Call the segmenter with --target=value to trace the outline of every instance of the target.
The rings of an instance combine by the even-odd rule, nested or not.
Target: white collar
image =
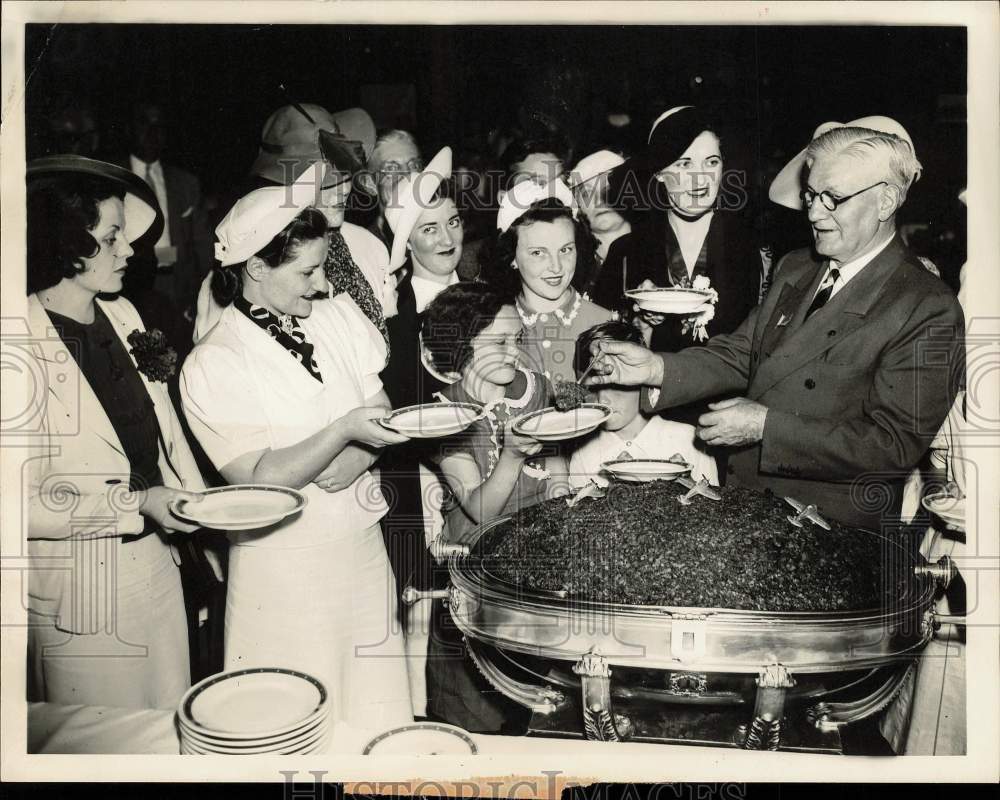
[[[839,277],[831,293],[831,297],[843,288],[849,280],[858,274],[861,270],[875,259],[889,244],[895,237],[895,233],[880,244],[875,246],[856,258],[839,266]],[[833,263],[828,261],[827,271],[824,276],[828,275]]]
[[[148,163],[134,155],[130,154],[130,159],[131,169],[136,175],[144,176],[147,168],[153,173],[162,172],[162,166],[159,160]]]
[[[610,432],[620,443],[622,449],[628,449],[639,445],[645,440],[655,433],[655,428],[654,423],[662,418],[656,415],[647,419],[646,423],[634,437],[630,440],[626,440],[616,431]]]
[[[576,289],[571,289],[571,298],[561,307],[549,312],[557,318],[565,328],[572,324],[580,310],[583,297]],[[541,315],[547,312],[539,312],[531,313],[524,309],[518,297],[515,301],[515,306],[524,326],[529,327],[535,325]],[[570,306],[569,312],[563,310]]]
[[[442,284],[413,274],[411,278],[411,284],[414,294],[417,313],[422,313],[425,309],[443,290],[460,282],[459,276],[456,271],[451,273],[446,284]]]

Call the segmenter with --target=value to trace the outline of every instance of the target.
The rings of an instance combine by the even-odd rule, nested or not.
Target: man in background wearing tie
[[[129,156],[126,165],[132,172],[146,180],[154,190],[164,214],[165,223],[161,235],[155,243],[155,268],[152,290],[170,300],[179,326],[185,331],[184,342],[190,341],[190,333],[199,284],[211,267],[211,241],[204,221],[200,186],[197,176],[161,160],[167,139],[165,115],[158,105],[141,101],[133,110]]]
[[[646,400],[655,411],[721,394],[732,394],[699,418],[698,436],[710,445],[729,447],[728,471],[731,483],[763,489],[818,505],[821,514],[848,524],[878,530],[899,520],[903,483],[910,469],[921,459],[952,404],[964,367],[964,316],[952,292],[908,251],[896,232],[896,215],[921,169],[909,136],[897,122],[881,117],[867,119],[868,125],[828,123],[782,173],[811,223],[815,247],[791,252],[779,262],[771,291],[736,331],[676,354],[656,354],[632,343],[604,342],[593,383],[651,386]]]

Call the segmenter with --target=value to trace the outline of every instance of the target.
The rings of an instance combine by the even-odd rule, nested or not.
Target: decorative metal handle
[[[461,544],[435,543],[433,549],[433,554],[437,557],[443,559],[449,558],[453,556],[467,556],[471,553],[468,545]]]
[[[932,564],[919,565],[913,568],[917,577],[926,575],[934,579],[940,589],[947,589],[951,582],[957,575],[958,571],[953,561],[948,555],[943,555],[936,563]]]
[[[966,625],[966,615],[942,614],[935,611],[933,613],[933,620],[936,627],[944,624],[959,625]]]
[[[449,599],[449,590],[426,590],[424,591],[418,590],[411,586],[406,586],[401,595],[401,599],[407,606],[411,606],[419,601],[427,599]]]

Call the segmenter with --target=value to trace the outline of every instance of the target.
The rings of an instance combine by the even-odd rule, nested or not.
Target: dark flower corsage
[[[177,357],[175,350],[168,346],[166,337],[159,329],[144,331],[136,329],[128,335],[127,341],[131,348],[130,352],[137,364],[138,369],[148,380],[166,382],[175,372]]]

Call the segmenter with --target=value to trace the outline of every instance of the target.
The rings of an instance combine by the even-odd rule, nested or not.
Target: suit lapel
[[[902,248],[897,239],[864,268],[821,309],[808,319],[804,318],[823,273],[821,268],[809,281],[800,281],[796,309],[786,332],[777,340],[775,348],[756,373],[748,395],[753,399],[757,398],[789,374],[817,358],[863,324],[868,313],[881,296],[887,282],[902,259]]]
[[[87,428],[125,458],[125,451],[103,407],[79,366],[76,356],[56,333],[46,312],[36,296],[32,295],[28,299],[29,325],[39,347],[39,360],[44,363],[47,377],[46,383],[48,395],[62,405],[70,419],[74,418],[80,429]],[[58,376],[65,376],[65,380],[59,381]],[[74,391],[79,396],[73,397]]]

